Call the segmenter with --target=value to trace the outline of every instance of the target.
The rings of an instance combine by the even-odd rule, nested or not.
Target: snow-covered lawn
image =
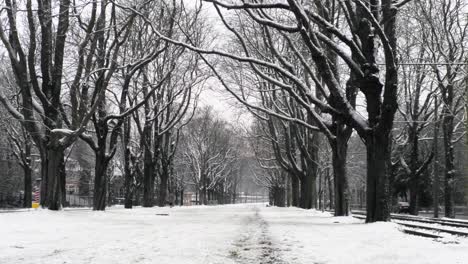
[[[277,241],[283,253],[283,260],[287,263],[313,263],[360,264],[364,263],[387,264],[433,264],[438,263],[453,264],[457,263],[464,264],[468,263],[468,238],[451,237],[438,241],[433,239],[414,236],[406,234],[400,231],[400,226],[394,223],[383,223],[363,224],[363,221],[349,217],[332,217],[328,214],[309,210],[303,210],[295,208],[262,210],[261,216],[269,223],[269,229],[273,239]]]
[[[396,224],[388,223],[364,224],[359,220],[348,217],[335,218],[326,213],[292,208],[278,208],[261,205],[228,205],[228,206],[161,208],[137,208],[130,210],[119,208],[112,208],[104,212],[95,212],[88,210],[68,210],[57,212],[42,210],[23,212],[0,213],[0,264],[19,263],[162,263],[174,264],[203,263],[334,263],[338,264],[359,263],[468,263],[468,238],[453,238],[443,242],[403,234]]]

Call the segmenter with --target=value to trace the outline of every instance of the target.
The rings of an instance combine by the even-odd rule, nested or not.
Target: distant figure
[[[174,206],[175,202],[175,198],[176,198],[174,194],[175,193],[170,193],[168,197],[170,207],[172,208]]]

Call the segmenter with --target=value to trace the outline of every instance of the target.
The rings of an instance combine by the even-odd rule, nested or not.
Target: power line
[[[427,63],[396,63],[396,65],[409,66],[441,66],[454,65],[458,66],[459,65],[468,65],[468,63],[459,63],[455,62],[443,63],[429,62]],[[387,65],[384,63],[377,63],[377,65]]]

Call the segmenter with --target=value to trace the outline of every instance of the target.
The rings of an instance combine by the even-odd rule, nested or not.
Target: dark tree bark
[[[201,178],[201,183],[202,187],[200,191],[200,198],[201,204],[206,205],[208,204],[208,200],[209,198],[207,197],[208,193],[207,187],[208,183],[207,182],[207,178],[205,173],[202,173]]]
[[[351,129],[347,129],[350,131],[346,131],[341,127],[337,127],[337,134],[339,133],[341,134],[336,137],[336,141],[331,144],[332,154],[332,162],[334,182],[334,191],[335,195],[334,200],[334,216],[345,216],[349,215],[350,208],[349,207],[349,194],[347,174],[346,166],[347,156],[347,143],[352,131]]]
[[[292,206],[297,207],[299,206],[299,180],[297,176],[290,174],[291,184],[291,195],[292,199],[291,204]]]
[[[17,24],[17,7],[15,2],[5,0],[9,33],[7,38],[3,27],[0,27],[2,43],[6,46],[17,85],[21,88],[22,109],[20,113],[11,109],[2,94],[0,99],[14,117],[21,121],[26,130],[34,141],[41,154],[42,166],[41,205],[55,211],[62,207],[62,178],[60,172],[60,158],[64,155],[57,152],[63,151],[69,146],[70,142],[62,143],[58,141],[62,138],[51,135],[51,130],[62,127],[62,119],[59,113],[60,106],[64,51],[69,23],[69,14],[70,0],[60,1],[59,13],[57,22],[54,26],[56,33],[52,29],[52,1],[39,1],[36,9],[40,27],[40,35],[36,33],[35,16],[31,1],[26,1],[26,6],[29,35],[24,38],[29,40],[29,49],[26,56],[21,43]],[[35,115],[35,108],[33,102],[33,90],[39,101],[44,117],[40,121]],[[36,51],[41,53],[40,68],[42,81],[41,86],[38,81],[35,59]],[[36,50],[36,42],[37,34],[41,37],[40,48]],[[45,134],[41,128],[41,124],[46,128]]]
[[[26,208],[31,208],[32,204],[32,168],[31,159],[32,141],[31,143],[30,138],[26,133],[22,133],[25,135],[24,150],[23,157],[22,166],[24,173],[24,188],[23,207]]]
[[[158,205],[159,207],[163,207],[166,205],[168,184],[168,180],[169,176],[167,172],[163,172],[160,176],[159,191],[159,197]]]
[[[438,116],[439,106],[438,99],[436,96],[435,101],[434,118],[435,122],[434,127],[434,132],[433,137],[434,135],[433,145],[434,161],[432,166],[433,172],[433,217],[438,219],[439,215],[440,193],[440,188],[439,165],[438,143],[439,129],[439,123]]]
[[[152,146],[153,146],[152,133],[152,123],[148,120],[146,120],[143,132],[142,139],[142,145],[144,149],[143,157],[144,161],[143,192],[143,207],[154,207],[154,193],[155,171],[154,156]],[[149,113],[149,105],[145,103],[145,113]]]
[[[104,142],[104,146],[99,148],[99,149],[95,154],[95,170],[94,191],[93,206],[93,210],[105,210],[107,203],[107,194],[108,184],[107,169],[109,160],[105,152],[106,150],[105,144]],[[105,137],[104,140],[105,141]]]
[[[367,151],[367,201],[366,205],[367,211],[367,222],[384,221],[388,221],[390,216],[389,201],[389,184],[387,172],[389,171],[390,151],[390,140],[388,135],[376,135],[374,134],[368,138],[366,147]]]
[[[26,208],[31,208],[32,204],[32,170],[29,168],[24,167],[23,169],[24,171],[24,188],[23,207]]]
[[[329,209],[332,210],[330,209],[334,208],[334,185],[332,183],[332,178],[327,172],[327,178],[326,180],[328,188]]]
[[[445,156],[445,174],[444,183],[445,217],[454,218],[455,216],[455,203],[454,199],[455,185],[455,170],[454,155],[453,138],[454,118],[452,113],[450,109],[446,106],[444,106],[443,111],[442,125],[443,139],[444,148]],[[453,99],[453,94],[447,96],[447,100]],[[453,93],[452,89],[448,90]],[[447,104],[451,105],[450,103]]]
[[[40,174],[41,172],[40,191],[40,203],[44,208],[47,203],[47,182],[48,184],[47,175],[48,175],[47,170],[48,166],[47,165],[48,163],[47,154],[43,148],[41,151],[40,149],[41,165],[41,169]]]
[[[130,148],[131,130],[131,123],[130,118],[127,118],[124,123],[124,131],[122,139],[124,151],[124,190],[125,194],[124,201],[124,207],[127,209],[131,209],[133,205],[133,183],[134,179],[132,170],[131,165],[131,152]]]
[[[304,177],[300,182],[300,200],[299,207],[304,209],[308,209],[312,208],[312,186],[313,182],[312,181],[312,177]]]
[[[14,126],[10,124],[11,126],[5,130],[9,137],[10,144],[13,154],[16,158],[19,164],[23,170],[24,177],[23,178],[23,188],[24,192],[23,197],[23,208],[31,208],[32,204],[32,168],[31,159],[32,145],[31,138],[25,129],[21,127],[21,133],[17,132]]]
[[[48,181],[46,182],[47,186],[47,205],[50,210],[60,210],[63,205],[63,192],[62,188],[63,184],[63,177],[60,176],[63,175],[61,168],[63,163],[64,157],[64,150],[60,147],[53,148],[49,146],[47,154],[48,159],[47,166],[47,177]]]

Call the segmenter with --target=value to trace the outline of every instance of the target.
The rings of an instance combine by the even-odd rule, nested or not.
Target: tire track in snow
[[[281,260],[280,253],[281,249],[275,246],[271,239],[268,229],[268,224],[259,214],[259,210],[256,206],[254,209],[254,214],[247,216],[244,220],[243,227],[240,234],[240,238],[234,243],[234,248],[229,252],[231,257],[238,263],[249,264],[284,264],[285,262]]]

